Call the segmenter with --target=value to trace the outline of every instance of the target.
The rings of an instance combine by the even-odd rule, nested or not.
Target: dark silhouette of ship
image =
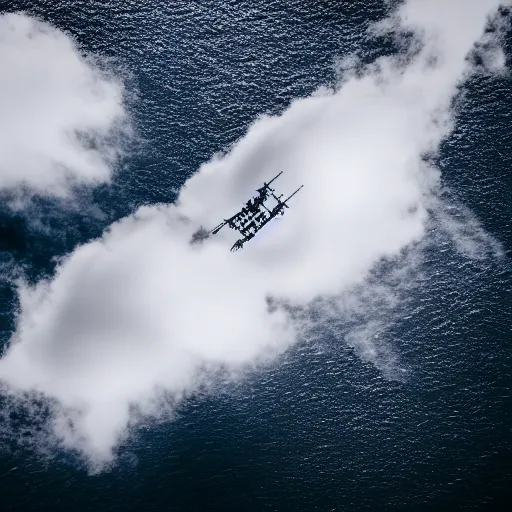
[[[284,215],[285,208],[289,208],[287,203],[303,186],[300,187],[282,202],[281,198],[283,194],[279,196],[275,196],[275,190],[269,186],[283,173],[281,172],[268,183],[264,182],[263,186],[255,191],[259,194],[249,200],[240,211],[228,219],[223,219],[225,220],[208,233],[208,235],[213,235],[217,233],[226,225],[240,233],[243,236],[233,244],[230,251],[235,251],[243,248],[244,244],[253,238],[256,234],[259,231],[275,217]],[[275,206],[268,208],[265,203],[271,196],[278,202]]]

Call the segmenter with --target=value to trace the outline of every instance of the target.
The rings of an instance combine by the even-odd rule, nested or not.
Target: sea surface
[[[446,249],[427,252],[422,271],[423,285],[416,287],[405,312],[384,334],[408,370],[406,380],[389,379],[378,367],[360,358],[349,345],[326,332],[314,342],[298,343],[275,362],[248,375],[243,381],[225,384],[213,393],[199,393],[180,403],[174,421],[140,428],[121,448],[117,465],[109,471],[91,476],[85,466],[68,454],[55,454],[53,459],[42,459],[29,449],[5,446],[0,454],[0,511],[210,511],[509,510],[512,499],[512,339],[512,265],[512,80],[507,76],[478,76],[465,85],[454,134],[444,143],[438,163],[454,204],[467,206],[504,251],[501,257],[468,258],[446,243]],[[294,98],[307,96],[320,86],[334,84],[336,58],[357,51],[366,62],[394,51],[392,41],[368,39],[366,27],[387,15],[384,1],[285,0],[221,1],[55,1],[2,1],[2,12],[26,11],[70,33],[85,52],[110,58],[112,67],[123,75],[130,93],[129,106],[142,143],[118,165],[113,185],[81,190],[83,203],[97,207],[67,208],[55,199],[36,199],[26,210],[14,212],[0,205],[1,262],[24,267],[31,280],[53,275],[56,257],[101,234],[108,225],[142,205],[173,202],[181,185],[204,162],[239,139],[258,115],[282,112]],[[5,344],[13,331],[17,299],[9,280],[0,279],[0,333]],[[509,31],[506,47],[508,64],[512,66],[512,36]],[[28,221],[36,214],[45,230]]]

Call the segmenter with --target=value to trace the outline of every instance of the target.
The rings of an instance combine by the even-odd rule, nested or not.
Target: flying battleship
[[[221,223],[207,234],[215,235],[226,225],[232,229],[237,231],[243,236],[235,242],[231,248],[231,251],[236,251],[243,248],[244,244],[250,240],[267,224],[276,217],[284,215],[285,208],[289,208],[287,202],[302,189],[303,185],[284,200],[280,200],[284,195],[275,196],[275,190],[270,186],[282,173],[282,171],[267,183],[265,181],[262,187],[256,190],[257,194],[246,203],[241,210],[228,219],[224,219]],[[265,203],[271,197],[278,203],[269,208]]]

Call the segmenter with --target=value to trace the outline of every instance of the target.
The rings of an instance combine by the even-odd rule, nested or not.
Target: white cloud
[[[126,114],[123,107],[123,90],[120,82],[101,71],[90,58],[85,58],[69,36],[45,23],[20,14],[0,15],[0,69],[2,76],[0,83],[0,188],[12,190],[23,186],[31,193],[62,196],[67,195],[71,186],[77,184],[95,184],[109,181],[118,151],[114,138],[118,130],[126,131]]]
[[[177,398],[195,388],[207,368],[223,367],[235,371],[278,353],[288,347],[307,327],[311,319],[291,320],[285,307],[271,308],[269,302],[305,307],[321,297],[327,316],[358,313],[370,320],[354,329],[346,340],[365,358],[384,368],[395,363],[395,356],[371,340],[382,328],[382,319],[367,314],[380,307],[392,309],[394,298],[387,284],[366,281],[375,264],[386,257],[394,258],[424,239],[430,208],[435,208],[439,172],[424,161],[422,154],[435,151],[451,129],[449,105],[465,70],[465,57],[483,32],[487,16],[498,2],[436,0],[429,2],[410,1],[400,9],[392,26],[404,20],[422,37],[423,49],[405,65],[403,58],[387,57],[347,78],[337,91],[324,90],[309,98],[295,101],[280,117],[260,117],[230,152],[203,165],[181,191],[177,205],[145,208],[113,225],[102,238],[78,248],[61,263],[53,280],[31,287],[20,283],[21,308],[10,348],[0,362],[0,377],[14,390],[36,390],[57,401],[53,430],[65,446],[79,451],[95,465],[111,462],[116,445],[134,419],[133,408],[144,414],[158,414],[162,394]],[[289,212],[259,234],[243,251],[233,254],[228,251],[236,237],[227,228],[201,244],[189,245],[190,236],[200,225],[211,227],[239,207],[258,185],[281,170],[286,171],[276,184],[285,194],[304,184],[304,189],[292,200]],[[397,270],[395,278],[408,279],[406,267]]]

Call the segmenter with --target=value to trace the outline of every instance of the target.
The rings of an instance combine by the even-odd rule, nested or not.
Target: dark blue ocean
[[[422,285],[415,288],[406,312],[385,334],[409,372],[403,381],[390,380],[376,367],[360,359],[349,346],[327,334],[312,343],[299,343],[272,364],[235,383],[227,383],[214,393],[199,393],[180,403],[175,421],[139,429],[120,449],[118,463],[112,470],[90,477],[85,466],[70,454],[56,454],[51,461],[6,440],[0,456],[0,511],[219,511],[512,510],[512,261],[512,81],[509,76],[473,76],[464,88],[455,133],[443,145],[438,164],[454,201],[471,209],[488,233],[503,245],[505,255],[471,260],[453,250],[429,252],[424,263]],[[334,84],[334,59],[357,51],[366,62],[395,51],[391,40],[369,40],[365,32],[370,23],[383,18],[388,12],[384,1],[338,0],[123,1],[2,1],[2,12],[26,11],[70,33],[85,52],[111,58],[111,66],[123,75],[129,93],[129,108],[141,141],[119,165],[112,185],[78,190],[83,208],[65,205],[54,199],[37,198],[21,212],[0,205],[1,259],[23,268],[31,280],[53,275],[56,257],[101,234],[108,225],[142,205],[173,201],[180,186],[209,158],[241,137],[258,114],[282,112],[294,98],[307,96],[320,86]],[[10,279],[0,280],[0,330],[4,344],[13,331],[17,300]],[[505,41],[508,63],[512,67],[512,32]],[[37,215],[50,230],[37,229],[28,219]],[[91,214],[90,205],[96,205],[103,214]]]

